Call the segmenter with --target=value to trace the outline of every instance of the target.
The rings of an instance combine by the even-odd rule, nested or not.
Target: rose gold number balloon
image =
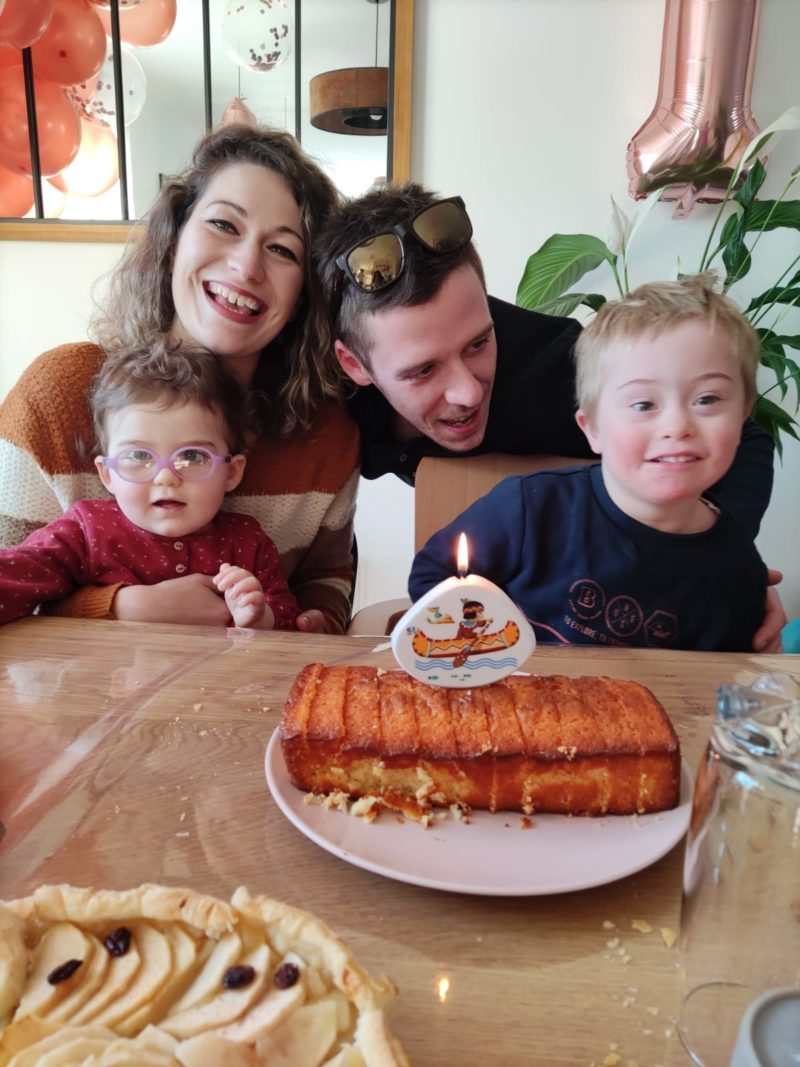
[[[733,172],[748,144],[759,131],[752,115],[750,103],[760,0],[666,0],[658,99],[652,113],[632,138],[626,155],[630,194],[638,199],[661,187],[661,199],[681,201],[675,213],[678,218],[688,213],[696,201],[712,202],[721,200]]]

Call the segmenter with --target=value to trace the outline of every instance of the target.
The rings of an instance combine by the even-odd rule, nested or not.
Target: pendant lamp
[[[351,67],[324,72],[312,78],[309,85],[310,101],[310,121],[314,127],[330,132],[353,135],[383,135],[387,134],[388,114],[388,67],[377,67],[378,33],[378,6],[386,0],[366,0],[376,6],[375,65],[371,67]]]

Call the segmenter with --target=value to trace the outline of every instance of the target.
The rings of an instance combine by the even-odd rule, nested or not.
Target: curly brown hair
[[[92,323],[92,337],[107,353],[142,352],[156,347],[172,328],[176,312],[172,296],[172,261],[181,230],[216,172],[232,163],[253,163],[271,170],[283,177],[299,206],[306,252],[303,265],[304,285],[294,317],[263,353],[252,387],[260,432],[282,437],[294,437],[310,429],[319,406],[327,399],[340,399],[340,380],[334,359],[326,305],[310,251],[318,228],[338,204],[339,196],[332,182],[290,134],[269,128],[230,124],[208,133],[196,146],[190,168],[165,183],[151,209],[134,230],[120,262],[111,273],[103,303]]]
[[[130,406],[155,406],[166,411],[190,402],[215,413],[220,419],[229,451],[234,454],[245,452],[250,435],[250,411],[245,389],[221,360],[208,350],[183,346],[174,349],[165,342],[150,351],[125,353],[109,357],[94,380],[90,397],[96,440],[101,453],[108,449],[108,417]]]

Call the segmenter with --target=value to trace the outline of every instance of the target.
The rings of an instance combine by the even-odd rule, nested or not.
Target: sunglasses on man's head
[[[472,238],[473,230],[462,199],[457,196],[435,203],[417,212],[409,219],[365,240],[361,239],[336,259],[337,271],[333,287],[334,318],[338,311],[343,283],[346,278],[363,293],[380,292],[395,283],[402,274],[405,266],[405,237],[410,234],[427,250],[436,254],[444,254],[464,248]]]

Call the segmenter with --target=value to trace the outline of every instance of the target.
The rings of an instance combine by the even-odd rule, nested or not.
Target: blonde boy
[[[758,337],[734,303],[713,291],[709,275],[642,286],[619,301],[606,303],[576,345],[578,420],[601,464],[508,479],[431,539],[414,561],[408,589],[415,599],[451,571],[453,536],[463,529],[469,537],[477,570],[501,585],[528,615],[541,641],[748,651],[763,614],[767,572],[753,545],[753,535],[723,513],[705,493],[728,471],[756,394]]]

